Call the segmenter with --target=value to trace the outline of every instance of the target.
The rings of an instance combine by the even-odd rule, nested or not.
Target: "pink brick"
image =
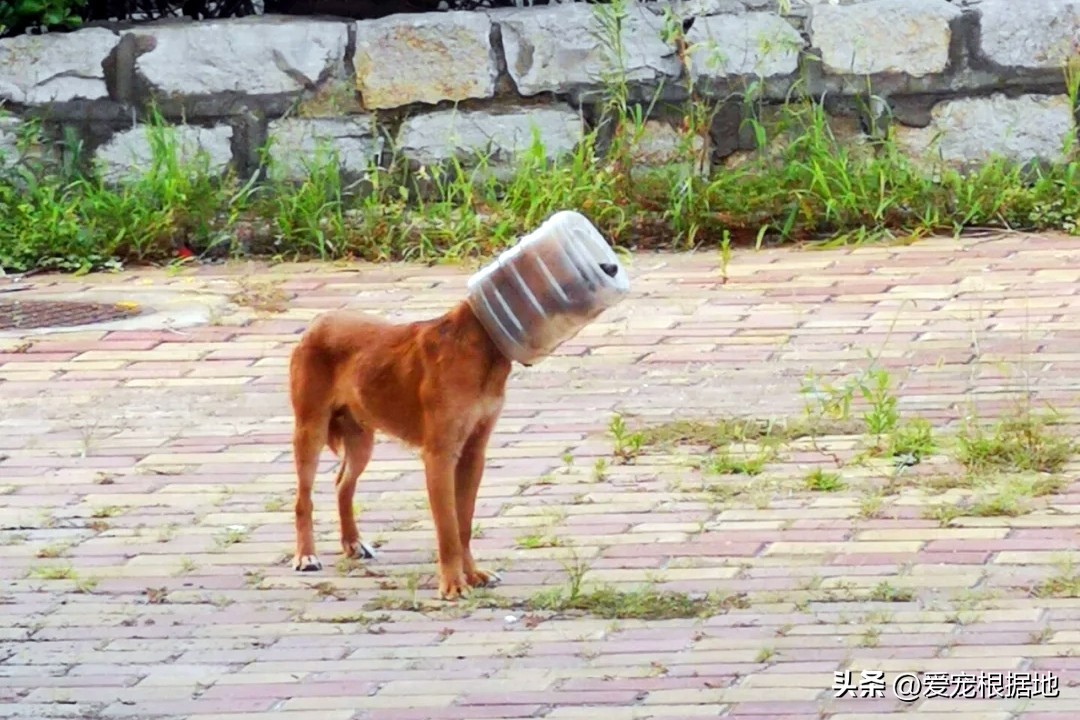
[[[702,541],[694,543],[654,543],[647,545],[622,545],[609,548],[602,553],[607,557],[638,557],[643,555],[658,556],[679,556],[683,557],[700,556],[752,556],[758,554],[765,545],[761,543],[744,543],[706,542]]]
[[[102,714],[106,717],[140,717],[157,715],[168,716],[225,713],[268,712],[277,702],[275,698],[267,698],[252,698],[204,700],[143,701],[131,704],[115,703],[105,708]]]
[[[981,565],[987,563],[991,556],[991,552],[972,552],[959,551],[955,552],[924,552],[916,554],[914,562],[920,565],[936,564],[959,565]]]
[[[23,353],[0,352],[0,365],[7,362],[37,362],[41,363],[56,362],[65,362],[70,360],[75,357],[76,352],[35,352],[31,355],[28,351]]]
[[[657,690],[682,689],[703,689],[729,686],[735,682],[737,676],[729,676],[691,677],[625,678],[605,679],[583,678],[564,681],[560,686],[561,691],[622,691],[649,692]]]
[[[365,711],[363,717],[367,720],[475,720],[513,718],[536,718],[545,706],[516,704],[514,705],[499,705],[425,708],[415,709],[390,709]]]
[[[828,563],[833,565],[870,566],[886,566],[899,565],[913,561],[918,557],[918,553],[847,553],[834,555]]]
[[[1008,538],[999,540],[983,539],[933,540],[928,542],[924,547],[925,552],[942,552],[957,551],[980,552],[1021,551],[1038,551],[1047,549],[1045,539],[1037,538]],[[1061,538],[1062,542],[1056,549],[1063,551],[1068,548],[1074,548],[1080,545],[1080,539],[1075,538],[1075,532],[1071,538]]]
[[[65,676],[60,677],[37,675],[31,678],[18,676],[12,677],[0,676],[0,687],[19,688],[25,689],[49,687],[53,688],[106,687],[124,687],[133,685],[140,679],[140,674],[129,669],[126,674]]]
[[[580,691],[543,691],[539,692],[519,691],[509,693],[465,695],[459,701],[459,705],[516,705],[520,704],[565,706],[572,705],[615,705],[619,706],[635,704],[639,695],[638,691],[628,690],[582,692]]]
[[[736,704],[735,709],[742,715],[758,717],[767,716],[772,720],[778,717],[782,717],[791,715],[812,714],[816,717],[820,717],[820,709],[816,703],[795,701],[791,702],[773,702],[763,701],[761,702],[747,702]],[[828,681],[831,688],[831,677]]]

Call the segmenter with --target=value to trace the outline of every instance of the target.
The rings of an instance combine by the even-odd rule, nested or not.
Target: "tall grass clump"
[[[0,174],[0,268],[21,271],[37,268],[79,272],[126,262],[155,262],[173,258],[180,247],[205,252],[226,241],[229,226],[241,213],[252,190],[251,184],[241,184],[231,174],[220,177],[211,172],[205,154],[185,152],[174,130],[155,115],[147,125],[146,163],[119,182],[93,171],[81,172],[75,158],[82,150],[74,141],[63,144],[64,158],[59,162],[40,153],[41,139],[28,134],[20,143],[19,151],[24,157]]]

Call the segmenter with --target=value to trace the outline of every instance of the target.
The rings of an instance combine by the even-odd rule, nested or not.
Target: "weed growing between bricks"
[[[702,148],[719,103],[703,100],[689,87],[676,159],[663,167],[646,166],[634,159],[646,119],[614,72],[600,119],[572,154],[551,162],[537,134],[510,172],[495,172],[488,157],[436,167],[410,168],[396,157],[385,168],[374,165],[355,183],[343,178],[334,152],[317,151],[302,182],[286,182],[264,152],[264,166],[250,178],[214,175],[204,154],[186,162],[171,128],[155,116],[148,125],[152,159],[138,177],[116,184],[82,167],[78,142],[66,143],[62,163],[41,160],[41,135],[28,130],[21,162],[0,173],[0,268],[11,271],[41,269],[84,271],[132,263],[166,263],[189,257],[258,256],[288,258],[449,261],[486,256],[505,247],[560,208],[582,209],[619,247],[679,249],[705,246],[718,248],[726,262],[732,245],[798,242],[839,243],[911,238],[976,226],[1080,232],[1080,160],[1070,139],[1062,164],[1026,167],[994,159],[969,172],[938,165],[928,167],[904,155],[888,128],[856,146],[836,138],[822,102],[793,95],[774,119],[752,84],[741,97],[758,149],[742,162],[707,170]],[[1075,105],[1080,75],[1076,61],[1066,71],[1067,87]]]

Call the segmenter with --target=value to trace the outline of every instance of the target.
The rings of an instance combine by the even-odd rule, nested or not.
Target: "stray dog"
[[[398,325],[344,310],[323,313],[306,331],[291,355],[289,372],[290,398],[294,415],[293,449],[297,475],[295,510],[296,549],[293,566],[296,571],[320,571],[314,540],[312,490],[322,449],[327,446],[342,460],[335,480],[342,547],[346,557],[373,558],[372,550],[361,541],[352,507],[356,484],[370,459],[376,430],[420,450],[437,541],[439,597],[451,600],[466,595],[470,588],[487,586],[496,576],[476,565],[470,549],[474,510],[485,462],[487,444],[503,406],[506,384],[513,362],[501,352],[467,301],[461,301],[439,318]],[[562,312],[590,318],[596,314],[581,291],[580,268],[567,268],[552,279],[570,301]],[[616,265],[598,263],[602,272],[613,278],[619,270]]]

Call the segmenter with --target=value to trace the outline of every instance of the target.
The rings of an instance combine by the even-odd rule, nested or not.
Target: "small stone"
[[[931,124],[925,128],[897,128],[897,141],[908,154],[921,159],[930,151],[945,164],[960,166],[987,161],[994,154],[1015,162],[1026,162],[1032,160],[1054,161],[1062,159],[1063,144],[1071,133],[1075,133],[1076,125],[1068,96],[1025,95],[1015,98],[997,94],[990,97],[961,99],[939,103],[931,111]]]
[[[310,164],[316,159],[320,148],[336,151],[340,171],[357,177],[367,171],[372,163],[378,161],[384,145],[383,139],[377,132],[372,118],[365,114],[338,119],[315,119],[289,118],[276,120],[269,123],[268,132],[270,143],[269,153],[275,172],[280,172],[285,179],[302,180],[310,175]]]
[[[114,32],[100,28],[88,28],[76,32],[39,35],[21,35],[0,40],[0,100],[29,105],[71,101],[79,99],[94,100],[108,97],[103,63],[119,42],[119,36]]]
[[[0,116],[0,168],[8,168],[18,163],[20,154],[18,133],[21,123],[20,119],[10,116]]]
[[[275,17],[252,17],[238,19],[158,26],[138,29],[132,33],[146,39],[153,48],[136,58],[135,67],[137,77],[154,93],[181,96],[205,96],[226,93],[253,95],[299,94],[336,75],[343,75],[348,33],[347,24],[328,21],[288,18],[287,22]]]
[[[140,125],[115,135],[95,152],[95,160],[99,166],[103,179],[110,183],[137,177],[152,164],[154,154],[151,142],[151,127]],[[172,139],[180,165],[188,165],[198,162],[200,156],[205,156],[207,172],[222,173],[232,161],[232,127],[227,125],[206,128],[188,125],[175,125],[163,129]]]
[[[531,96],[546,92],[567,92],[583,89],[601,89],[605,74],[617,68],[603,38],[604,31],[597,17],[598,8],[584,3],[498,11],[491,14],[501,29],[508,70],[521,95]],[[681,68],[673,48],[662,41],[663,19],[633,3],[628,6],[621,34],[623,53],[622,72],[628,82],[644,82],[680,76]]]
[[[670,7],[674,10],[677,17],[684,18],[694,17],[698,22],[703,16],[740,14],[746,12],[747,7],[743,0],[676,0],[670,3]],[[657,3],[657,7],[646,6],[655,13],[661,14],[664,6]]]
[[[696,136],[689,142],[670,124],[656,120],[648,120],[644,124],[630,151],[631,157],[636,164],[652,166],[660,166],[692,159],[692,154],[701,151],[705,142],[701,136]]]
[[[1067,59],[1080,53],[1080,0],[1027,0],[1021,3],[1010,0],[983,0],[977,7],[981,20],[981,50],[986,59],[1003,66],[1036,69],[1059,69]]]
[[[426,15],[395,15],[380,19],[357,23],[357,46],[354,60],[357,88],[361,93],[364,106],[369,109],[398,107],[417,102],[433,104],[443,101],[458,101],[474,98],[491,98],[494,94],[498,70],[497,59],[490,41],[491,21],[484,13],[459,11]]]
[[[810,22],[811,45],[820,50],[825,71],[837,75],[861,75],[883,73],[900,73],[918,77],[944,71],[948,64],[951,35],[950,22],[961,14],[961,10],[945,0],[873,0],[853,5],[816,5],[812,12]]]
[[[755,12],[741,15],[722,15],[697,19],[685,37],[692,48],[690,70],[695,81],[700,78],[718,79],[750,75],[768,77],[792,74],[798,69],[798,57],[805,44],[801,35],[793,26],[775,14]]]
[[[535,129],[548,159],[572,152],[583,136],[582,116],[567,105],[514,110],[509,112],[475,111],[440,111],[412,117],[404,122],[398,135],[398,147],[407,158],[421,164],[435,164],[454,158],[465,162],[486,153],[490,164],[504,164],[512,162],[516,156],[530,147]]]

